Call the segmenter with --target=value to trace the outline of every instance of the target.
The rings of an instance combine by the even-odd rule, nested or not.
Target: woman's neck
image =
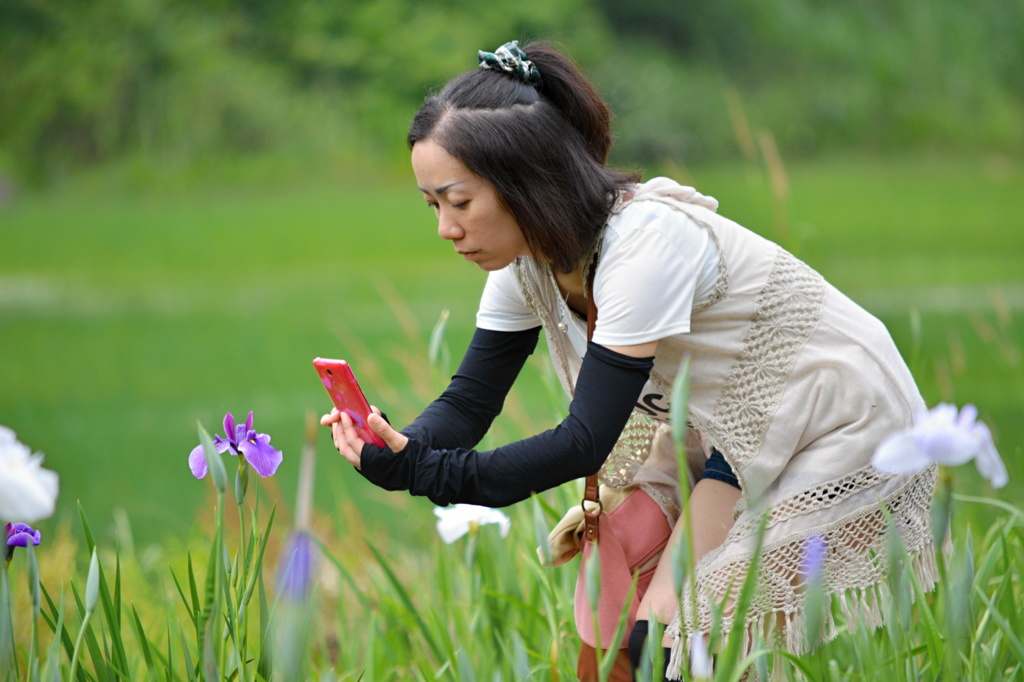
[[[582,275],[583,269],[582,264],[570,272],[566,273],[557,271],[553,271],[554,276],[559,292],[570,308],[582,317],[586,315],[588,307],[585,291],[585,286]]]

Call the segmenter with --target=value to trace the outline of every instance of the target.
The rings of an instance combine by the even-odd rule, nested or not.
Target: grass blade
[[[361,609],[368,612],[371,610],[371,601],[363,594],[363,590],[359,588],[351,574],[328,550],[324,544],[317,538],[313,535],[313,540],[318,546],[322,556],[326,558],[329,562],[336,567],[345,581],[351,587],[353,595],[359,600]]]
[[[197,618],[197,614],[193,611],[192,606],[187,598],[181,585],[172,567],[168,566],[169,570],[179,595],[188,614],[191,621],[196,625]]]
[[[983,601],[988,610],[988,613],[1001,629],[1017,661],[1024,662],[1024,645],[1013,627],[996,607],[996,606],[984,593],[979,586],[975,586],[975,592],[979,598]]]
[[[441,649],[429,629],[420,611],[414,604],[408,592],[391,569],[388,563],[372,544],[367,545],[377,560],[378,564],[384,572],[389,582],[396,592],[403,606],[407,609],[407,613],[419,627],[420,632],[437,661],[444,661],[445,659]]]
[[[61,608],[58,610],[44,585],[40,584],[42,594],[46,600],[50,612],[49,616],[44,609],[42,614],[51,630],[54,634],[56,639],[58,635],[69,659],[73,653],[74,647],[73,641],[69,633],[63,623],[63,592],[61,596]]]
[[[132,608],[133,622],[136,634],[139,640],[145,662],[151,679],[155,677],[156,673],[152,654],[149,641],[146,635],[137,610],[133,603]]]

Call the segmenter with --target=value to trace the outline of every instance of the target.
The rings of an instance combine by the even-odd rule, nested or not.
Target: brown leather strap
[[[603,506],[599,497],[598,483],[598,477],[596,474],[585,478],[585,489],[583,501],[581,503],[584,515],[584,538],[586,541],[597,542],[599,535],[599,518],[603,510]],[[587,501],[596,503],[588,508],[586,504]]]
[[[581,503],[584,514],[584,537],[586,541],[596,542],[599,537],[599,518],[603,510],[599,495],[599,482],[598,477],[596,473],[586,478],[584,497]],[[596,269],[596,258],[591,264],[586,279],[586,293],[588,305],[587,316],[587,341],[591,341],[595,330],[597,318],[597,308],[593,293],[593,286]],[[589,511],[586,504],[588,501],[594,503]]]

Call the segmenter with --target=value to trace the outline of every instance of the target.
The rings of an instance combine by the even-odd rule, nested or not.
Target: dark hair
[[[534,87],[503,71],[478,68],[454,78],[438,93],[428,98],[414,117],[407,137],[410,149],[420,140],[432,139],[473,172],[491,183],[519,226],[529,247],[549,259],[555,269],[570,273],[592,248],[620,191],[639,179],[639,174],[625,174],[604,166],[611,147],[610,112],[600,96],[568,57],[548,43],[531,43],[522,48],[541,74],[541,84]]]

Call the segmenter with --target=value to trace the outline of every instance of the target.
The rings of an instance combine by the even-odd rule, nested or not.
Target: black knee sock
[[[649,624],[647,620],[637,620],[633,629],[630,634],[628,644],[628,650],[632,673],[634,680],[638,679],[639,672],[645,647],[646,640],[648,635],[648,628]],[[667,670],[670,657],[671,649],[666,647],[663,653],[663,664],[662,679],[667,681]]]
[[[640,666],[640,661],[644,646],[648,633],[648,621],[644,620],[637,620],[630,634],[628,642],[628,652],[632,671],[635,679],[637,670]]]

